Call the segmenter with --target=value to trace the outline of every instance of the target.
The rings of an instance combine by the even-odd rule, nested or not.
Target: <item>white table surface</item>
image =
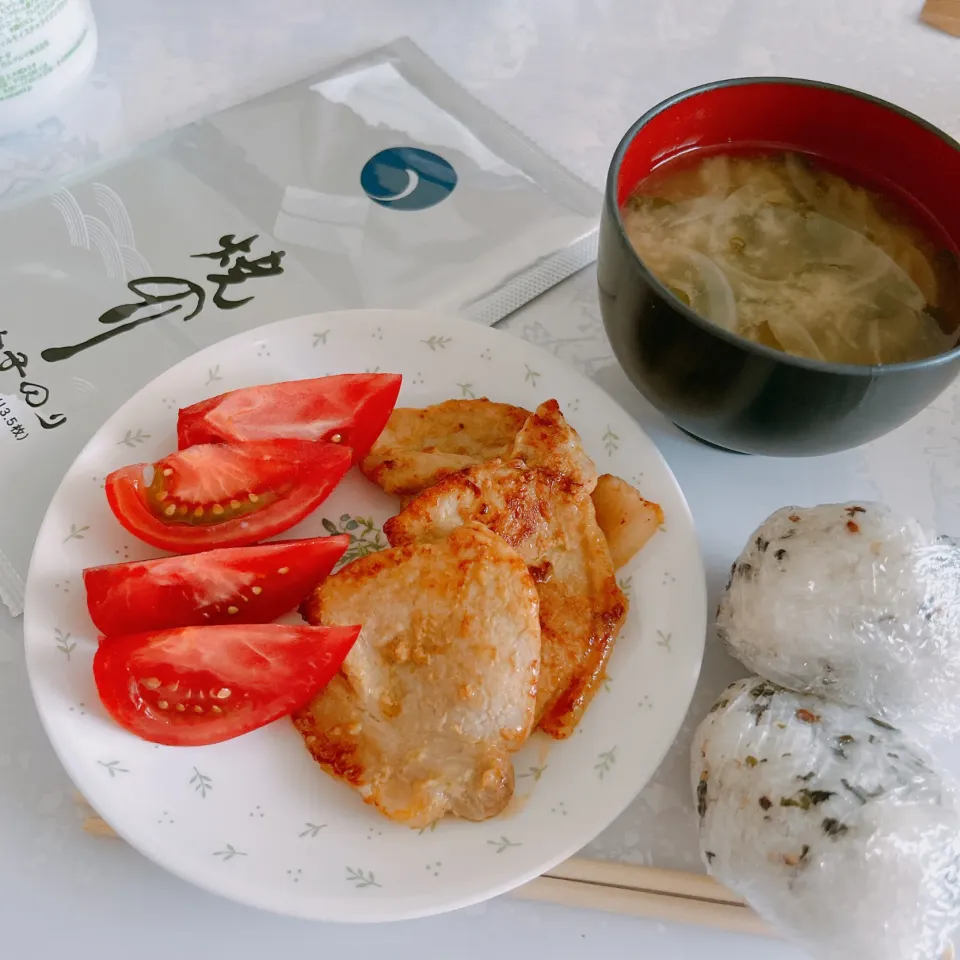
[[[125,149],[179,125],[315,71],[330,63],[403,34],[411,36],[454,77],[588,181],[601,186],[611,152],[628,124],[653,103],[684,87],[727,76],[758,74],[807,76],[853,86],[898,102],[960,137],[960,42],[917,24],[920,0],[408,0],[356,0],[350,5],[317,0],[93,0],[102,40],[95,80],[61,115],[68,135],[58,171]],[[316,955],[477,958],[526,956],[695,957],[797,960],[799,952],[776,942],[505,899],[439,918],[382,927],[320,926],[258,913],[205,894],[167,875],[122,843],[92,838],[81,830],[69,783],[44,738],[27,689],[18,623],[0,613],[0,958],[143,958],[224,956],[245,960],[271,955]],[[946,532],[960,533],[960,392],[952,389],[912,423],[866,448],[833,457],[794,462],[737,457],[706,449],[688,439],[650,408],[628,384],[612,357],[599,321],[593,277],[587,270],[504,323],[507,331],[541,343],[601,383],[654,436],[685,489],[698,524],[714,599],[732,557],[762,517],[783,503],[882,498]],[[588,849],[590,855],[697,870],[683,737],[653,782],[626,813]],[[701,685],[684,732],[685,738],[717,691],[743,671],[710,644]],[[17,144],[0,141],[0,177],[24,162]]]

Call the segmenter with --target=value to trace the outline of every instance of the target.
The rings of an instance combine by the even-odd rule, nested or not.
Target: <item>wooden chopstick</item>
[[[572,858],[547,872],[545,876],[584,883],[639,890],[681,898],[713,902],[743,908],[747,906],[744,900],[724,887],[710,876],[703,874],[646,867],[612,861],[602,861],[579,858]]]
[[[662,921],[704,926],[734,933],[778,937],[777,933],[764,923],[741,898],[707,875],[638,866],[617,862],[571,858],[541,877],[514,891],[513,896],[575,908],[592,909]],[[942,960],[955,960],[955,949],[950,944],[942,955]]]
[[[960,37],[960,0],[927,0],[921,14],[921,19],[928,24],[949,34]]]
[[[703,926],[735,933],[773,937],[777,935],[749,907],[744,900],[707,875],[574,857],[567,860],[540,877],[514,890],[512,895],[522,899],[582,909],[591,909],[661,921]],[[117,839],[117,835],[107,823],[94,812],[78,792],[73,797],[88,812],[82,821],[83,829],[93,836]],[[943,954],[943,960],[954,960],[954,952],[952,946]]]
[[[120,839],[115,832],[103,819],[96,815],[88,815],[83,819],[82,826],[84,831],[94,836],[112,839]]]
[[[512,893],[520,898],[585,909],[592,909],[662,921],[692,924],[744,934],[775,936],[768,926],[736,895],[711,878],[705,875],[611,862],[572,858]]]
[[[579,882],[544,876],[514,890],[511,895],[524,899],[583,909],[590,909],[666,922],[697,925],[736,933],[773,936],[769,928],[748,908],[714,901],[705,901],[660,894],[648,891]]]

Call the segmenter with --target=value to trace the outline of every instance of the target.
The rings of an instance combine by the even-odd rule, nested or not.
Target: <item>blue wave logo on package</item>
[[[434,206],[450,195],[457,183],[457,174],[451,164],[437,154],[423,149],[411,147],[392,147],[379,152],[367,161],[362,170],[360,180],[362,188],[370,199],[382,206],[403,211],[422,210]]]

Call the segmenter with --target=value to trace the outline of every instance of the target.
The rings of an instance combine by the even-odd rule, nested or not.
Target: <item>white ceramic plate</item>
[[[705,578],[692,518],[677,483],[650,439],[602,390],[547,353],[517,338],[463,321],[400,312],[356,311],[299,317],[249,331],[191,356],[146,386],[100,429],[69,470],[42,524],[28,578],[25,621],[27,661],[33,692],[45,729],[74,784],[118,834],[158,864],[202,887],[244,903],[299,917],[344,921],[380,921],[430,915],[482,901],[528,881],[573,854],[607,826],[647,783],[676,735],[691,699],[700,666],[705,632]],[[102,487],[104,475],[129,462],[152,461],[176,448],[176,408],[226,390],[253,384],[363,370],[400,372],[405,377],[399,403],[418,407],[453,397],[487,397],[528,407],[555,396],[601,470],[624,477],[665,508],[665,525],[619,578],[632,606],[609,667],[609,677],[572,739],[559,743],[537,733],[516,756],[516,798],[503,816],[481,823],[446,820],[421,833],[390,822],[315,765],[287,719],[228,743],[202,748],[159,748],[117,728],[100,706],[90,671],[97,634],[86,613],[81,574],[83,567],[160,555],[124,532],[108,509]],[[384,544],[380,526],[397,504],[353,470],[319,511],[283,537],[323,535],[331,523],[353,535],[352,555]]]

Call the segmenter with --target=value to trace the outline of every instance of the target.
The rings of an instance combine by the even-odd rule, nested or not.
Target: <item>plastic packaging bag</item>
[[[0,494],[0,597],[17,614],[33,539],[58,480],[94,430],[142,385],[195,350],[264,323],[318,311],[357,307],[444,309],[490,325],[594,259],[600,196],[464,91],[408,40],[400,40],[306,80],[196,123],[138,150],[133,156],[66,185],[40,186],[19,166],[16,182],[0,183],[0,284],[4,294],[0,327]]]
[[[691,757],[692,782],[699,815],[701,854],[709,873],[744,897],[763,919],[796,939],[818,960],[939,960],[960,918],[960,815],[956,785],[937,771],[928,756],[904,734],[856,709],[787,691],[759,678],[749,678],[728,687],[694,736]]]
[[[960,729],[960,550],[950,539],[930,536],[915,520],[899,515],[881,503],[826,504],[812,508],[786,507],[772,514],[753,534],[732,568],[729,586],[719,605],[716,626],[732,654],[754,672],[789,689],[819,695],[866,710],[901,727],[951,734]]]

